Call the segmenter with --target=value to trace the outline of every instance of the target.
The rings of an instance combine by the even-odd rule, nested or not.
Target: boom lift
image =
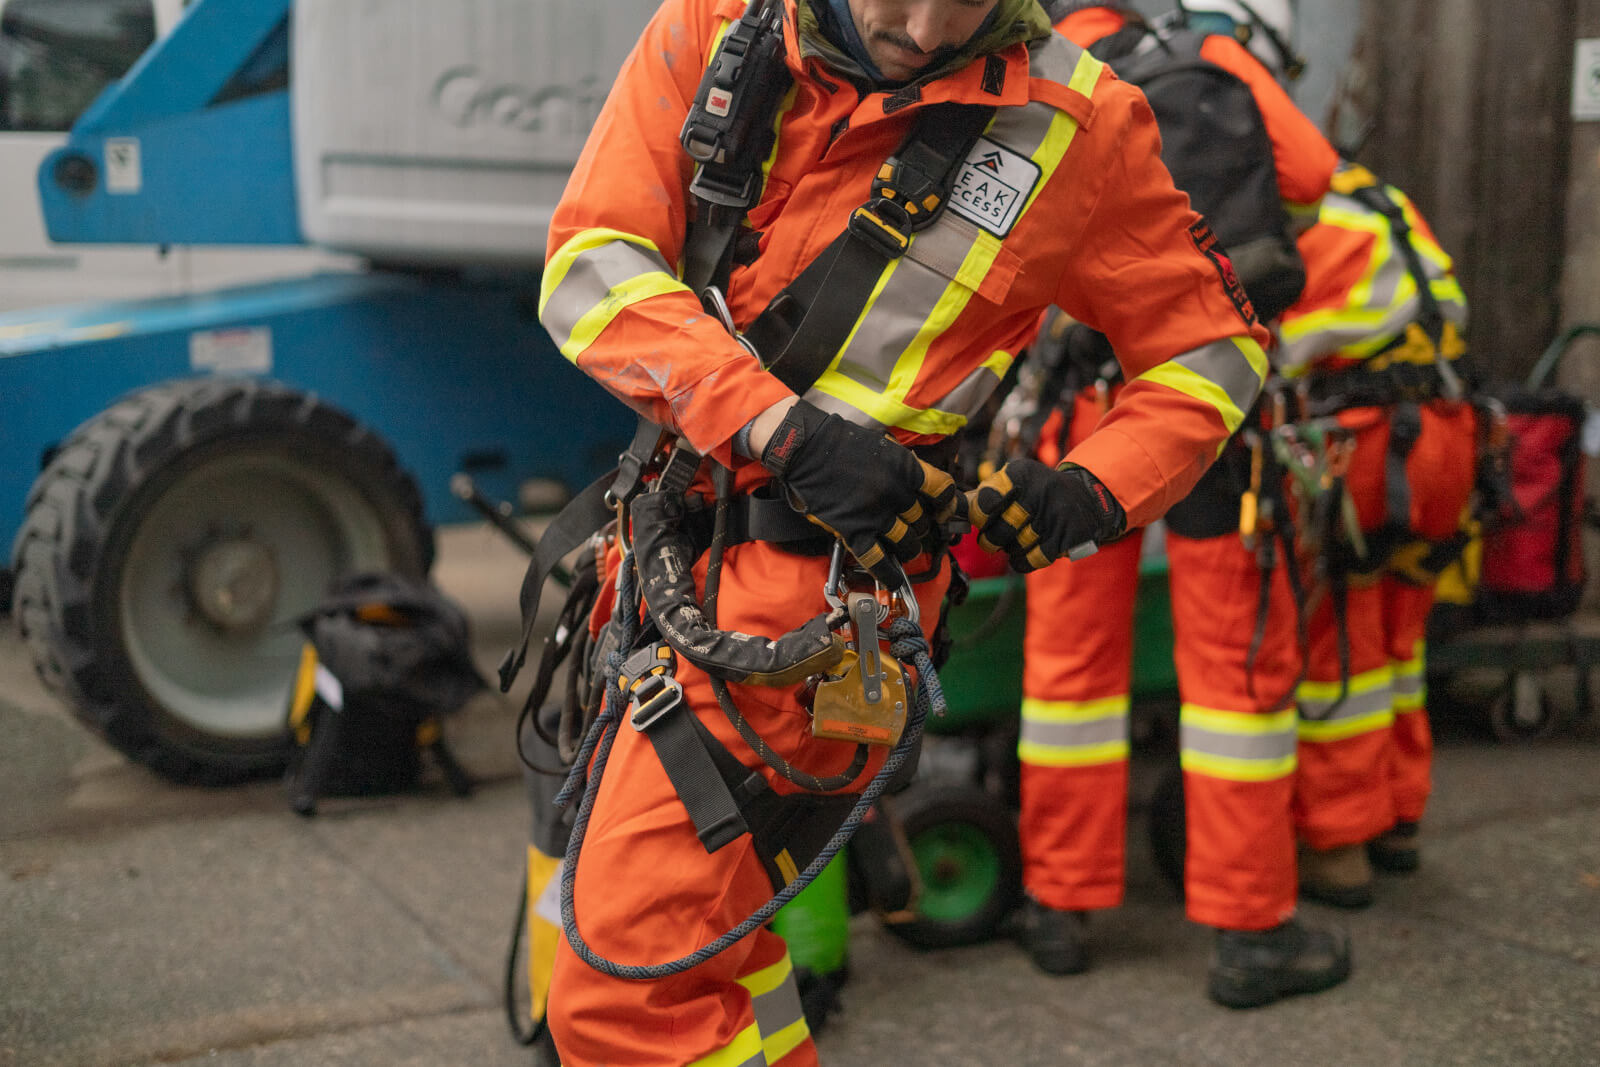
[[[465,470],[501,499],[532,486],[578,488],[613,463],[634,419],[560,355],[536,319],[547,218],[626,50],[656,5],[650,0],[373,0],[194,0],[179,22],[96,100],[38,172],[47,231],[54,242],[177,245],[304,245],[361,256],[364,267],[175,298],[43,309],[0,316],[0,542],[14,545],[1,582],[39,671],[83,720],[130,757],[177,781],[222,781],[276,768],[287,754],[281,722],[300,642],[289,621],[317,601],[335,575],[366,568],[424,575],[433,559],[432,526],[472,515],[450,492],[451,475]]]

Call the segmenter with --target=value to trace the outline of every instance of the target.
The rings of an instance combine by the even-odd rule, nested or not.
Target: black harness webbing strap
[[[517,644],[507,652],[498,669],[501,692],[507,692],[524,664],[536,621],[543,586],[561,560],[584,543],[612,517],[613,511],[607,501],[608,495],[619,474],[614,469],[592,483],[568,503],[546,529],[540,539],[525,573],[519,597],[523,627]]]
[[[1410,527],[1412,494],[1407,473],[1407,461],[1421,434],[1421,409],[1415,402],[1397,404],[1390,412],[1389,437],[1385,460],[1386,523]]]
[[[1442,341],[1445,319],[1420,256],[1411,240],[1412,229],[1406,220],[1402,208],[1377,185],[1367,185],[1354,191],[1353,198],[1368,208],[1385,216],[1389,223],[1392,234],[1416,286],[1421,313],[1420,318],[1422,326],[1437,347]]]
[[[852,215],[849,226],[776,296],[745,332],[767,369],[798,394],[805,392],[824,373],[857,322],[886,266],[904,254],[914,233],[931,225],[943,211],[958,168],[992,119],[995,107],[944,102],[925,107],[897,152],[874,180],[871,200]]]
[[[745,770],[728,752],[727,756],[739,770],[737,797],[714,755],[727,752],[680,698],[677,704],[641,729],[652,746],[695,827],[697,836],[709,854],[716,851],[750,831],[742,810],[756,792],[767,787],[759,772]]]

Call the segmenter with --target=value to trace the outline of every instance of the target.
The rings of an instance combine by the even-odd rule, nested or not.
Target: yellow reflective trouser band
[[[1388,728],[1393,722],[1393,673],[1389,665],[1352,676],[1344,699],[1340,701],[1341,684],[1337,682],[1305,682],[1295,691],[1301,714],[1298,732],[1302,740],[1313,742],[1331,742]]]
[[[289,723],[294,732],[298,744],[305,746],[310,743],[311,730],[308,718],[308,713],[315,695],[315,676],[318,659],[314,645],[308,642],[302,646],[300,661],[294,683],[289,718]]]
[[[690,1062],[686,1067],[765,1067],[769,1062],[763,1050],[761,1034],[756,1023],[751,1023],[739,1032],[732,1042],[723,1048]]]
[[[1417,711],[1425,707],[1426,697],[1425,670],[1425,645],[1418,641],[1413,659],[1393,664],[1394,680],[1393,684],[1395,713],[1400,714]]]
[[[527,962],[531,998],[530,1017],[535,1020],[543,1019],[547,1008],[552,973],[559,940],[563,936],[560,928],[538,915],[534,906],[560,868],[562,859],[546,855],[530,845],[528,849],[527,917],[528,951]]]
[[[810,1036],[795,978],[791,959],[787,953],[779,962],[738,980],[751,994],[754,1014],[761,1040],[765,1063],[776,1063],[804,1042]]]
[[[1261,714],[1205,708],[1185,703],[1180,707],[1180,734],[1181,764],[1184,770],[1219,779],[1242,782],[1264,782],[1285,778],[1293,774],[1296,766],[1297,736],[1296,730],[1297,712],[1292,708]]]
[[[1036,766],[1069,767],[1108,764],[1127,761],[1129,753],[1128,728],[1130,700],[1127,693],[1091,701],[1052,701],[1025,697],[1022,703],[1019,755],[1023,762]]]

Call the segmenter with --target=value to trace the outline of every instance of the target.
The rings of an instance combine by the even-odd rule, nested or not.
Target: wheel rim
[[[960,921],[980,911],[998,890],[1001,877],[1001,861],[995,846],[979,828],[963,823],[936,826],[916,835],[912,845],[922,883],[917,909],[920,918],[942,922]]]
[[[304,639],[292,619],[318,603],[335,576],[357,570],[390,568],[392,557],[382,515],[341,476],[287,457],[286,449],[237,448],[184,471],[146,507],[131,540],[119,586],[118,638],[142,687],[166,714],[206,736],[243,740],[274,737],[282,733],[288,690]]]

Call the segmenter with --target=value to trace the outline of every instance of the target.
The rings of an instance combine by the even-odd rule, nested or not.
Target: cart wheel
[[[1560,717],[1539,679],[1530,673],[1517,672],[1512,674],[1489,708],[1490,725],[1497,740],[1506,743],[1526,742],[1550,736],[1559,725]]]
[[[1182,900],[1184,895],[1184,875],[1186,856],[1186,818],[1183,776],[1181,767],[1175,760],[1164,770],[1151,798],[1148,819],[1148,836],[1158,871]]]
[[[375,433],[312,396],[252,380],[203,379],[169,383],[133,393],[73,432],[38,478],[28,496],[26,517],[15,546],[16,616],[39,675],[66,698],[79,718],[130,758],[177,782],[220,782],[279,771],[288,755],[284,713],[303,638],[289,621],[317,604],[337,576],[359,570],[388,570],[420,578],[431,564],[432,541],[415,483]]]
[[[888,929],[908,943],[924,949],[944,948],[977,943],[994,937],[1004,919],[1020,903],[1022,860],[1016,817],[995,795],[969,785],[931,785],[922,781],[894,799],[922,880],[913,920],[888,924]]]

